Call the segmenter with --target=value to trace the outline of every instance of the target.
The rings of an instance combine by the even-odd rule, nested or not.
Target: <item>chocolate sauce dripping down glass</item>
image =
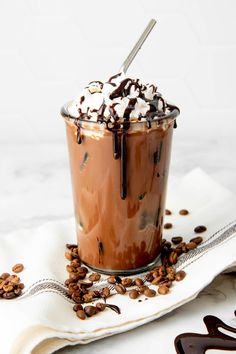
[[[114,159],[118,159],[120,157],[119,152],[119,142],[118,133],[117,131],[113,131],[112,133],[113,145],[113,153]]]
[[[120,189],[121,199],[125,200],[127,193],[126,174],[127,155],[126,138],[126,132],[124,129],[121,134],[120,153],[121,151],[120,162],[120,181],[121,185]]]
[[[205,316],[203,320],[208,330],[208,334],[186,333],[181,334],[175,338],[175,349],[178,354],[203,354],[209,349],[219,349],[233,351],[231,350],[236,350],[236,339],[230,336],[225,334],[218,329],[222,328],[229,331],[229,332],[236,333],[236,328],[231,327],[226,324],[218,318],[214,316]],[[236,317],[236,310],[235,315]]]

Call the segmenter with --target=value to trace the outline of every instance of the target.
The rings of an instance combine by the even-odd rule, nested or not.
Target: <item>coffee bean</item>
[[[148,286],[144,285],[140,285],[142,286],[138,286],[138,291],[142,294],[143,294],[145,290],[149,289]]]
[[[77,248],[75,249],[71,249],[71,254],[73,259],[79,259],[80,261],[80,258],[78,254],[78,249]]]
[[[154,277],[152,273],[149,273],[147,274],[145,279],[147,280],[145,281],[152,282],[154,278]]]
[[[1,296],[5,299],[12,299],[16,297],[15,293],[13,292],[6,292]]]
[[[115,284],[116,282],[115,276],[110,276],[107,278],[107,282],[111,284]]]
[[[83,266],[80,267],[76,269],[78,270],[76,271],[87,274],[88,272],[88,268],[87,268]]]
[[[165,209],[165,215],[171,215],[172,213],[169,209]]]
[[[202,244],[203,238],[200,236],[196,237],[195,237],[190,240],[190,242],[193,242],[197,245],[199,245],[201,242]]]
[[[77,283],[70,283],[68,286],[69,293],[71,294],[76,291],[78,291],[79,288],[78,287]]]
[[[19,288],[18,288],[14,290],[14,294],[17,296],[20,296],[22,292],[23,291]]]
[[[182,249],[181,247],[183,253],[186,253],[190,250],[185,246],[187,245],[183,246],[182,245]]]
[[[70,279],[66,279],[64,283],[66,286],[69,286],[70,283],[73,283],[73,279],[69,278]]]
[[[153,279],[152,284],[154,285],[158,285],[162,280],[163,279],[162,276],[159,275],[159,276]]]
[[[70,261],[72,261],[73,257],[71,252],[70,251],[66,251],[65,254],[65,258]]]
[[[108,283],[113,284],[119,283],[117,284],[121,283],[121,278],[118,276],[109,276],[107,279]]]
[[[166,268],[163,264],[161,267],[160,265],[159,271],[159,275],[164,276],[166,275]]]
[[[88,293],[83,295],[83,301],[86,303],[92,302],[93,298],[94,298],[94,294],[92,292],[88,292]]]
[[[77,259],[73,259],[70,264],[70,265],[76,269],[81,266],[81,264],[80,260],[76,258]]]
[[[105,287],[103,288],[99,291],[102,298],[106,298],[110,296],[110,291],[108,287]]]
[[[83,310],[83,306],[80,304],[75,304],[73,307],[73,311],[78,312],[76,311]]]
[[[189,211],[185,209],[181,209],[179,212],[180,215],[184,216],[189,214]]]
[[[184,242],[179,243],[176,247],[177,248],[181,248],[187,244]]]
[[[142,286],[143,284],[143,280],[140,278],[136,278],[134,282],[136,286]]]
[[[14,275],[10,275],[7,279],[8,281],[14,284],[19,284],[20,282],[20,278],[18,276]]]
[[[195,233],[201,233],[206,231],[207,230],[206,226],[200,225],[194,228],[194,230]]]
[[[174,281],[175,279],[175,274],[174,273],[171,273],[167,274],[167,279],[171,281]]]
[[[82,300],[81,294],[73,293],[72,293],[71,297],[74,302],[79,304],[83,303],[83,298]]]
[[[150,288],[146,289],[144,292],[144,295],[148,297],[154,297],[156,295],[156,291],[152,289],[148,289]]]
[[[160,285],[158,289],[158,293],[161,295],[166,295],[169,291],[169,287],[168,287],[165,285]]]
[[[171,248],[171,243],[168,241],[167,240],[164,246],[168,249]]]
[[[85,314],[89,317],[92,317],[94,315],[98,312],[98,310],[95,306],[89,305],[91,306],[85,306],[84,309]]]
[[[77,317],[82,320],[85,320],[86,319],[86,315],[84,311],[85,310],[78,310],[76,313]]]
[[[68,265],[67,264],[66,269],[68,273],[72,273],[75,272],[75,268],[70,265]]]
[[[183,241],[183,237],[179,236],[174,236],[176,237],[172,237],[171,242],[172,240],[172,243],[176,245],[181,243]]]
[[[192,242],[190,242],[186,244],[186,247],[188,250],[192,250],[196,248],[197,247],[196,243]]]
[[[93,282],[95,282],[99,280],[100,280],[101,276],[99,273],[93,273],[89,275],[89,280]]]
[[[117,293],[122,295],[125,294],[126,290],[126,288],[121,284],[117,284],[116,286],[115,284],[115,289]]]
[[[66,246],[69,250],[73,248],[77,248],[77,245],[75,244],[66,244]]]
[[[169,256],[169,262],[172,264],[176,264],[177,262],[178,256],[176,252],[174,251],[172,251]]]
[[[9,273],[2,273],[0,277],[0,279],[6,280],[10,275]]]
[[[159,271],[157,270],[153,271],[151,271],[154,278],[154,279],[158,277],[159,277]]]
[[[129,297],[132,299],[134,299],[138,298],[139,294],[139,293],[136,289],[132,289],[134,290],[129,291]]]
[[[186,274],[185,271],[181,270],[182,271],[178,271],[175,276],[175,280],[177,281],[181,281],[185,278]]]
[[[81,274],[76,272],[74,273],[75,272],[71,272],[69,275],[70,279],[74,282],[79,281],[77,280],[81,279]]]
[[[99,302],[97,304],[96,302],[96,307],[98,311],[104,311],[106,307],[106,304]]]
[[[24,284],[23,283],[19,283],[18,287],[21,289],[24,289]]]
[[[123,278],[121,282],[122,285],[126,287],[130,287],[131,286],[133,282],[131,278]]]
[[[164,229],[170,229],[174,226],[170,223],[165,223],[164,225]]]
[[[8,293],[9,292],[13,291],[13,286],[11,285],[3,285],[3,290]]]
[[[23,264],[19,263],[17,264],[16,264],[12,267],[12,271],[15,273],[19,273],[23,271],[24,267]]]
[[[179,256],[183,253],[182,248],[174,248],[173,251],[174,251],[178,254],[176,255]]]
[[[169,288],[172,286],[172,281],[167,279],[165,280],[163,280],[163,281],[159,283],[159,287],[160,286],[164,285]]]
[[[89,282],[85,280],[86,281],[83,280],[81,280],[77,283],[80,285],[84,287],[84,288],[88,288],[92,286],[93,284],[93,282]]]

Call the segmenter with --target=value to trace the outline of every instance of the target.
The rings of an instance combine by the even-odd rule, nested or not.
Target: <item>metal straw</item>
[[[147,26],[141,35],[139,39],[136,43],[131,51],[128,56],[123,63],[120,69],[120,72],[122,72],[126,73],[129,67],[132,62],[145,41],[156,23],[156,21],[155,19],[151,19],[148,24]]]

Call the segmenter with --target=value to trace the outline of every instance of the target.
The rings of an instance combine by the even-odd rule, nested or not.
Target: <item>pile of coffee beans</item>
[[[92,273],[87,276],[88,271],[87,267],[81,265],[80,259],[78,255],[78,250],[77,245],[71,244],[66,244],[67,250],[65,253],[65,257],[71,262],[66,268],[69,275],[64,284],[68,287],[68,294],[71,299],[75,302],[73,309],[76,313],[77,317],[82,320],[86,319],[87,317],[91,317],[100,312],[108,308],[114,311],[119,314],[120,312],[119,308],[115,305],[110,304],[106,304],[106,299],[111,296],[110,289],[107,287],[100,288],[99,290],[91,290],[91,288],[94,284],[100,280],[102,274],[96,273]],[[94,305],[84,306],[81,304],[90,303],[97,299],[101,299],[105,302],[98,302]]]
[[[89,271],[87,267],[82,265],[78,253],[78,247],[74,244],[66,244],[67,249],[64,256],[70,261],[66,268],[69,275],[64,284],[68,287],[68,295],[75,303],[74,310],[79,318],[83,320],[105,310],[108,307],[119,313],[119,308],[114,305],[107,304],[106,299],[116,293],[120,295],[128,295],[130,299],[135,300],[144,295],[145,299],[161,295],[165,295],[169,293],[173,283],[181,281],[185,278],[186,274],[184,270],[176,271],[175,266],[180,256],[196,248],[204,240],[200,235],[193,238],[188,242],[184,241],[182,236],[173,236],[170,241],[163,239],[161,249],[161,264],[157,266],[150,271],[142,278],[138,277],[121,277],[117,275],[108,276],[106,279],[107,286],[101,288],[101,286],[94,286],[101,278],[101,274],[96,272],[88,274]],[[194,228],[194,233],[200,233],[207,230],[206,226],[201,225]],[[190,213],[187,209],[181,209],[178,213],[184,217]],[[164,229],[172,229],[173,225],[169,222],[164,225]],[[165,215],[172,215],[172,211],[167,209],[165,211]],[[94,302],[101,299],[105,302]],[[92,303],[92,304],[85,306],[86,303]],[[143,300],[137,300],[140,302]]]
[[[74,308],[78,318],[83,320],[96,314],[108,307],[119,313],[119,308],[114,305],[106,304],[106,299],[112,295],[110,287],[118,294],[123,295],[128,294],[129,298],[135,300],[142,294],[147,298],[155,297],[157,294],[162,295],[168,294],[174,281],[178,282],[184,279],[187,274],[182,270],[176,272],[174,266],[177,262],[180,255],[189,251],[195,248],[204,240],[199,236],[192,239],[188,242],[183,242],[183,237],[179,236],[174,236],[170,242],[163,238],[161,252],[161,265],[157,266],[145,275],[144,280],[139,277],[135,278],[123,277],[113,275],[106,278],[108,285],[95,291],[93,285],[100,280],[102,274],[96,273],[92,273],[88,275],[88,268],[82,265],[78,253],[77,245],[66,244],[67,250],[65,254],[66,258],[71,262],[66,268],[69,274],[68,280],[66,278],[65,284],[68,288],[68,294],[75,303]],[[104,302],[98,302],[94,305],[90,305],[84,306],[84,304],[93,302],[102,298]]]
[[[3,272],[0,276],[0,298],[6,299],[8,300],[13,299],[21,295],[22,291],[23,288],[24,290],[24,284],[23,284],[18,276],[14,274],[4,273]],[[16,265],[12,267],[12,271],[16,273],[17,273],[21,272],[24,268],[25,267],[21,264],[16,264]]]

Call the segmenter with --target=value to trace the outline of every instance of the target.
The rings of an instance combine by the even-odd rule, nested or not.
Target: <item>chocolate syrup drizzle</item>
[[[205,324],[209,334],[185,333],[181,334],[175,338],[175,349],[178,354],[203,354],[209,349],[219,349],[233,351],[231,350],[236,350],[236,339],[230,336],[225,334],[218,329],[221,328],[233,333],[236,333],[236,328],[230,327],[217,317],[208,315],[209,316],[205,316],[203,320]],[[234,313],[236,317],[236,310]]]
[[[137,98],[130,98],[127,106],[123,115],[124,120],[120,122],[120,118],[117,114],[115,107],[118,103],[115,103],[109,107],[109,117],[105,117],[104,113],[107,106],[104,101],[98,110],[95,109],[92,111],[97,113],[97,122],[101,124],[105,124],[106,128],[107,129],[112,132],[112,143],[114,159],[120,159],[120,195],[122,199],[125,199],[127,195],[127,185],[126,181],[127,169],[127,157],[126,132],[130,126],[130,116],[137,102]],[[110,94],[110,99],[128,97],[133,89],[137,92],[137,97],[144,99],[149,105],[150,109],[146,112],[145,116],[140,115],[138,118],[139,122],[143,118],[145,118],[148,129],[151,129],[151,123],[153,120],[161,122],[165,119],[174,119],[174,127],[176,127],[176,117],[179,113],[179,109],[175,106],[166,103],[154,85],[150,85],[154,95],[152,100],[147,99],[144,94],[147,86],[141,84],[138,79],[136,80],[126,78],[120,82],[119,86]],[[89,121],[92,117],[87,113],[82,113],[81,109],[79,109],[79,118],[77,118],[70,116],[65,106],[61,111],[62,116],[75,120],[74,123],[77,127],[77,140],[78,144],[82,144],[81,127],[81,121]],[[107,83],[113,86],[117,86],[112,81],[122,74],[118,73],[110,78]],[[90,83],[94,83],[99,84],[102,89],[103,83],[99,81],[95,81]],[[80,103],[84,101],[85,97],[81,96]],[[159,102],[161,102],[162,109],[159,111]]]

